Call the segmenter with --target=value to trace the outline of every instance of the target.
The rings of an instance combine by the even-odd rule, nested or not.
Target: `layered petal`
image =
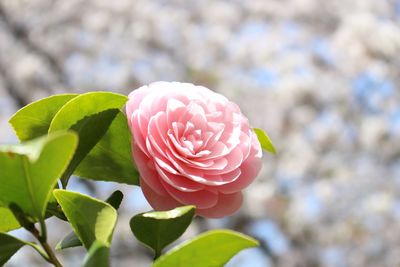
[[[213,218],[220,218],[231,215],[237,211],[241,206],[243,201],[243,196],[241,192],[234,192],[236,193],[228,194],[219,194],[218,196],[218,200],[216,205],[210,208],[206,209],[199,209],[197,210],[197,214],[204,217]]]
[[[157,82],[133,91],[129,96],[129,100],[126,106],[126,112],[130,128],[134,139],[132,143],[134,160],[139,171],[144,195],[155,210],[163,210],[182,205],[196,205],[198,209],[197,214],[207,217],[220,217],[227,216],[238,210],[242,202],[242,190],[254,180],[261,168],[261,148],[257,138],[250,128],[248,120],[241,112],[238,106],[219,94],[213,92],[207,88],[186,83],[166,82]]]

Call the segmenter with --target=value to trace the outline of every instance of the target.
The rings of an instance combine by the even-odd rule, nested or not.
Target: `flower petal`
[[[133,146],[133,156],[137,167],[140,174],[140,178],[141,180],[145,180],[147,184],[152,187],[154,192],[155,191],[160,195],[167,195],[167,193],[163,186],[161,182],[158,174],[154,167],[154,164],[152,160],[148,158],[138,146],[134,145]]]
[[[216,205],[218,200],[218,195],[205,189],[203,190],[198,191],[194,192],[183,192],[163,182],[164,186],[170,195],[174,198],[179,202],[185,205],[194,205],[198,208],[200,209],[204,209],[212,207]]]
[[[205,188],[205,186],[201,184],[194,182],[186,177],[181,176],[166,172],[161,168],[156,165],[156,169],[161,178],[170,185],[175,188],[181,191],[186,192],[193,192],[201,190]]]
[[[216,205],[212,207],[207,209],[203,209],[199,208],[196,213],[201,216],[202,216],[210,218],[220,218],[231,215],[237,211],[241,206],[243,201],[243,196],[241,192],[235,192],[237,193],[229,194],[219,194],[218,197],[218,201]]]
[[[149,203],[155,210],[159,210],[161,211],[165,210],[169,210],[179,206],[181,206],[181,204],[172,197],[169,195],[160,195],[155,191],[153,187],[148,185],[145,181],[141,180],[140,185],[142,190],[145,197]]]

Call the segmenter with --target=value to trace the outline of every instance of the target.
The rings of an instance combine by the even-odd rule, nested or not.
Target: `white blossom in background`
[[[395,233],[400,232],[400,141],[400,73],[398,56],[400,52],[400,0],[377,0],[333,1],[303,0],[279,1],[275,0],[223,1],[74,0],[64,1],[38,0],[1,0],[0,6],[7,16],[0,15],[0,142],[17,142],[6,120],[18,107],[12,96],[21,95],[26,103],[53,93],[109,90],[125,93],[156,80],[185,81],[204,85],[225,95],[238,104],[254,126],[266,129],[278,149],[277,156],[265,155],[263,172],[246,193],[244,206],[239,214],[227,220],[198,221],[185,235],[185,239],[211,227],[228,227],[240,229],[260,239],[265,246],[239,254],[228,266],[252,266],[391,267],[400,264],[400,241]],[[114,240],[116,247],[112,254],[116,266],[129,266],[134,261],[137,266],[148,266],[152,259],[131,235],[127,221],[133,214],[150,209],[144,198],[133,205],[123,204],[121,217]],[[84,250],[64,251],[62,260],[72,266],[83,256]],[[96,190],[104,199],[114,189],[113,184],[101,183]],[[26,250],[12,260],[8,266],[26,266]],[[66,230],[60,226],[53,240],[54,245]],[[122,191],[140,195],[136,189],[125,187]],[[30,261],[29,266],[41,266],[35,261]],[[82,190],[77,181],[75,187]]]

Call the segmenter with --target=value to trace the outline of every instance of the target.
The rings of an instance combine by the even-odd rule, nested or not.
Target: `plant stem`
[[[47,242],[43,242],[45,243],[41,243],[41,244],[43,248],[46,252],[47,253],[52,264],[56,267],[62,267],[62,265],[57,258],[55,254]]]
[[[41,219],[39,223],[40,223],[40,228],[41,232],[40,236],[42,240],[43,239],[46,243],[47,239],[47,228],[45,223],[43,219]]]
[[[63,267],[62,265],[57,258],[55,254],[47,242],[47,233],[46,226],[43,219],[42,221],[41,219],[40,223],[42,234],[40,234],[36,227],[31,227],[30,231],[35,237],[39,242],[46,253],[47,253],[48,257],[47,261],[54,265],[56,267]]]

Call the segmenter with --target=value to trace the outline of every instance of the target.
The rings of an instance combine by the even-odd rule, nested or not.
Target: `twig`
[[[17,88],[16,89],[13,82],[10,78],[6,70],[0,62],[0,76],[2,76],[4,84],[5,89],[6,89],[8,94],[11,96],[18,106],[20,108],[27,105],[29,103],[28,102],[22,95]]]
[[[62,265],[57,258],[55,254],[47,242],[46,231],[46,226],[43,220],[40,223],[42,230],[42,234],[40,234],[36,227],[32,227],[30,230],[30,231],[34,237],[38,240],[42,247],[44,249],[48,256],[48,259],[45,259],[48,261],[56,267],[63,267]]]
[[[24,45],[30,50],[46,61],[51,69],[53,70],[56,77],[59,83],[63,84],[67,83],[64,73],[63,69],[60,65],[56,58],[47,51],[40,46],[35,43],[30,37],[27,28],[23,25],[16,23],[8,14],[4,7],[0,1],[0,19],[2,19],[5,27],[8,31],[14,38],[16,40],[20,42]]]

